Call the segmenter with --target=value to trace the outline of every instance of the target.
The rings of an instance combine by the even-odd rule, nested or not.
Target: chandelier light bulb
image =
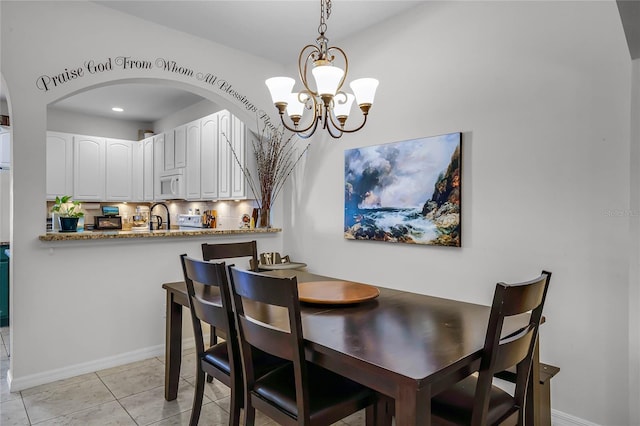
[[[285,105],[289,100],[289,96],[295,83],[295,79],[288,77],[273,77],[266,80],[265,83],[269,90],[274,104],[284,103]]]
[[[291,117],[298,116],[298,117],[302,116],[304,110],[305,104],[304,102],[300,102],[300,98],[304,100],[308,99],[308,95],[304,94],[305,93],[300,94],[295,92],[289,94],[289,98],[286,110],[288,115]]]
[[[338,90],[342,79],[344,75],[344,71],[341,68],[329,65],[324,65],[320,66],[317,66],[311,70],[316,82],[317,92],[320,96],[327,95],[334,96]]]
[[[351,89],[352,89],[356,98],[358,105],[372,105],[374,100],[375,94],[379,83],[377,79],[371,78],[363,78],[352,81],[350,84]]]
[[[333,102],[333,111],[336,118],[344,117],[348,117],[353,103],[355,99],[354,95],[347,93],[342,92],[334,97]]]

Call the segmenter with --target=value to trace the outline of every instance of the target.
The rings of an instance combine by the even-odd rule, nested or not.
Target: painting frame
[[[364,240],[434,246],[462,247],[462,131],[344,150],[345,173],[344,190],[344,238],[350,240]]]

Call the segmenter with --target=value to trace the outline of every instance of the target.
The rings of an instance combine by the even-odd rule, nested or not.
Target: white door
[[[204,199],[217,200],[219,195],[218,192],[218,175],[219,171],[218,162],[218,124],[219,114],[215,113],[201,119],[201,168],[200,172],[201,186],[201,197]]]
[[[174,164],[174,168],[183,168],[187,166],[188,159],[187,158],[188,140],[189,136],[188,135],[190,123],[189,124],[181,126],[175,129],[175,139],[173,148]],[[199,126],[199,119],[198,124]],[[165,151],[166,154],[166,148]]]
[[[186,126],[186,199],[201,199],[201,176],[200,178],[201,170],[200,156],[201,140],[201,136],[200,119],[187,124]]]
[[[153,137],[153,153],[154,163],[153,167],[154,171],[154,199],[161,200],[162,198],[161,193],[160,178],[164,171],[165,162],[164,159],[165,149],[164,151],[165,134],[160,134]]]
[[[74,136],[73,141],[74,163],[74,199],[85,201],[99,201],[104,200],[105,194],[105,139],[101,138],[86,136]]]
[[[73,146],[71,134],[52,132],[47,132],[46,143],[46,199],[53,200],[58,196],[73,195]]]
[[[232,116],[233,135],[232,144],[233,149],[231,154],[231,197],[235,199],[243,199],[247,197],[244,171],[245,165],[246,138],[245,125],[241,120],[234,116]]]
[[[231,164],[231,155],[230,143],[233,139],[231,120],[230,113],[225,110],[219,112],[219,132],[218,155],[218,194],[220,199],[231,199],[231,172],[230,168]]]
[[[154,170],[154,138],[150,137],[142,141],[143,147],[143,201],[154,201],[154,183],[155,179]]]
[[[9,130],[0,127],[0,168],[10,168],[11,162],[11,134]]]
[[[122,140],[106,139],[106,201],[133,201],[133,141]]]

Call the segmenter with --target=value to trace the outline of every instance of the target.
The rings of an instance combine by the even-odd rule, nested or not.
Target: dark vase
[[[268,208],[260,208],[258,214],[258,221],[256,226],[259,228],[271,228],[271,220],[270,209]]]
[[[60,231],[63,232],[76,232],[79,219],[78,217],[59,217]]]

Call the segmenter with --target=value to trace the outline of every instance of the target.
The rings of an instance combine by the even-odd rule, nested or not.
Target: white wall
[[[350,54],[350,79],[371,75],[382,81],[367,128],[337,141],[315,137],[301,177],[293,186],[293,203],[287,204],[285,233],[257,238],[261,248],[284,251],[309,264],[312,271],[409,290],[489,304],[495,282],[527,279],[546,267],[554,273],[545,314],[548,320],[542,330],[542,359],[563,369],[553,382],[553,409],[602,425],[630,425],[630,401],[638,401],[638,386],[629,386],[628,367],[639,362],[629,343],[629,296],[638,292],[632,269],[639,256],[629,261],[630,241],[638,239],[638,228],[629,230],[630,186],[630,62],[615,2],[431,2],[340,45]],[[43,243],[36,237],[45,231],[41,215],[45,197],[44,154],[47,104],[93,85],[147,79],[191,90],[230,110],[250,123],[256,119],[229,96],[204,83],[158,70],[116,71],[78,78],[44,94],[35,87],[37,77],[94,59],[128,55],[146,58],[166,57],[231,80],[235,87],[263,109],[273,109],[261,81],[283,71],[275,64],[83,2],[1,2],[1,71],[10,95],[14,136],[14,217],[12,269],[12,387],[19,389],[86,369],[144,356],[162,346],[164,297],[159,283],[179,279],[177,253],[198,254],[201,240]],[[345,241],[342,236],[343,150],[453,131],[463,131],[463,249]]]
[[[112,119],[110,118],[84,114],[62,110],[58,108],[47,108],[47,130],[84,135],[95,136],[129,140],[138,140],[138,131],[141,129],[149,129],[152,123],[133,121]]]
[[[629,425],[630,401],[639,401],[638,388],[629,389],[628,365],[640,362],[635,352],[630,360],[628,295],[630,286],[637,290],[638,282],[629,278],[629,242],[638,239],[638,228],[629,234],[630,155],[629,128],[631,63],[615,2],[431,2],[340,45],[350,57],[350,79],[372,75],[381,81],[366,129],[338,140],[314,141],[307,162],[303,193],[291,206],[291,231],[285,235],[285,250],[308,263],[311,271],[417,292],[489,304],[496,281],[516,282],[536,276],[544,268],[553,272],[545,313],[548,322],[541,329],[542,360],[562,368],[552,385],[553,409],[602,425]],[[344,149],[459,131],[463,132],[462,249],[344,240],[343,232]]]
[[[223,108],[208,100],[204,100],[197,103],[153,123],[153,129],[157,134],[174,128],[222,110]]]
[[[264,60],[127,16],[90,2],[0,2],[1,31],[0,68],[11,102],[13,141],[13,205],[14,211],[11,268],[11,386],[14,390],[159,353],[164,345],[164,296],[161,283],[180,279],[179,254],[199,255],[201,242],[210,241],[231,241],[229,237],[215,238],[49,243],[40,242],[37,237],[46,231],[42,215],[45,203],[45,137],[47,126],[47,105],[72,94],[95,86],[140,81],[169,85],[191,91],[230,110],[249,124],[255,123],[255,114],[250,112],[231,95],[192,76],[182,76],[159,69],[124,70],[115,66],[110,70],[73,79],[45,92],[38,89],[36,83],[40,76],[57,74],[73,67],[84,67],[87,60],[103,61],[123,55],[154,61],[163,57],[203,73],[210,73],[228,81],[256,105],[271,107],[269,96],[262,83],[267,77],[281,72],[281,67]],[[257,235],[259,250],[282,250],[282,234]]]
[[[632,90],[631,105],[631,150],[630,161],[631,165],[630,188],[630,209],[628,215],[630,219],[630,234],[632,238],[630,244],[629,310],[629,390],[630,424],[640,424],[640,406],[636,397],[640,394],[640,285],[640,241],[637,237],[640,233],[640,59],[633,60],[631,86]]]

